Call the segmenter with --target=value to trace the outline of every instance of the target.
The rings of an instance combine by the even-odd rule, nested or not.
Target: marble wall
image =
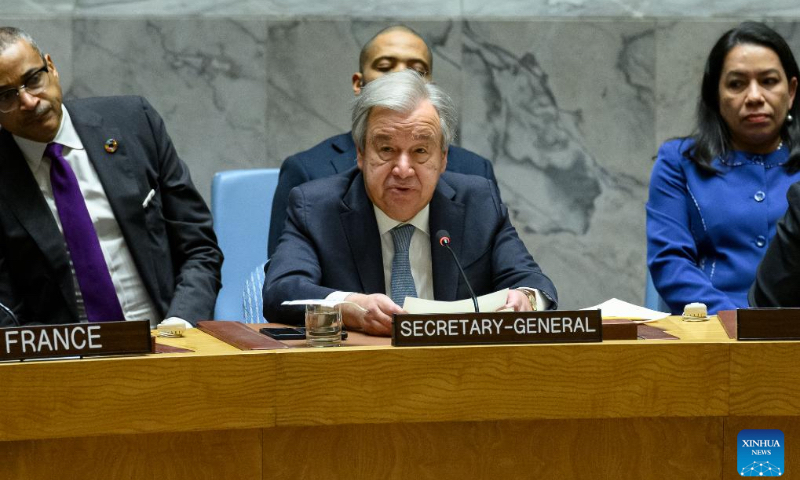
[[[645,270],[644,207],[653,155],[664,138],[690,133],[703,62],[711,45],[722,32],[746,17],[764,18],[788,38],[795,52],[800,52],[799,4],[783,0],[772,2],[769,13],[755,9],[753,2],[673,1],[667,4],[638,0],[585,2],[577,0],[519,1],[438,0],[378,1],[365,5],[341,0],[315,3],[280,0],[207,1],[31,0],[0,4],[0,22],[28,29],[55,61],[68,97],[141,93],[162,113],[181,156],[189,163],[198,186],[208,199],[213,173],[227,169],[279,166],[284,157],[349,129],[350,81],[361,45],[383,26],[402,21],[425,35],[434,49],[434,79],[453,95],[462,112],[458,144],[493,160],[503,196],[525,243],[558,286],[564,308],[586,307],[614,296],[637,304],[643,301]]]

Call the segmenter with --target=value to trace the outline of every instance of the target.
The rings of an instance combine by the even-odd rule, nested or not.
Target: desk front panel
[[[200,480],[262,480],[262,429],[143,434],[0,442],[0,478],[11,480]]]
[[[787,453],[800,443],[798,423],[800,400],[797,345],[788,343],[740,343],[729,340],[713,321],[696,327],[671,319],[662,324],[683,337],[681,341],[608,342],[603,344],[409,348],[375,346],[329,349],[298,349],[264,352],[239,352],[197,331],[171,343],[199,350],[191,353],[0,365],[0,387],[4,400],[4,414],[0,418],[0,478],[78,478],[82,480],[116,478],[431,478],[722,478],[735,478],[735,442],[731,436],[741,428],[782,428],[787,436]],[[787,471],[800,470],[794,458],[787,454]]]
[[[276,422],[278,426],[301,426],[342,424],[523,419],[606,418],[663,416],[723,416],[727,414],[729,367],[728,346],[723,344],[685,344],[677,342],[653,344],[619,342],[614,344],[550,345],[523,345],[519,346],[340,349],[301,353],[289,351],[279,353],[277,366],[279,393]]]
[[[722,464],[723,419],[716,417],[660,418],[462,422],[319,426],[315,427],[278,427],[264,431],[264,478],[276,480],[334,479],[367,480],[379,479],[416,480],[513,479],[672,480],[678,479],[720,480]]]
[[[240,354],[217,356],[177,354],[162,358],[155,355],[130,358],[110,358],[62,361],[30,362],[0,365],[0,389],[2,393],[3,413],[0,417],[0,441],[140,433],[259,428],[275,425],[275,404],[276,392],[274,355]]]

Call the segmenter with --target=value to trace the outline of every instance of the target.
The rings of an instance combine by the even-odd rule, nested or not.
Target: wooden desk
[[[690,324],[671,318],[656,324],[681,337],[681,341],[617,341],[600,344],[395,348],[380,345],[324,349],[301,348],[257,353],[240,352],[196,330],[170,344],[197,349],[197,353],[151,355],[138,357],[0,364],[0,390],[5,407],[0,420],[0,479],[289,479],[334,478],[492,479],[496,478],[683,479],[738,478],[735,462],[736,434],[742,428],[782,428],[787,440],[786,472],[800,476],[800,373],[796,343],[738,343],[727,338],[717,321]],[[360,343],[357,333],[347,343]]]

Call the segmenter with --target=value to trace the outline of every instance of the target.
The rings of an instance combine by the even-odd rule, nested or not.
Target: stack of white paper
[[[603,317],[619,317],[641,319],[648,321],[656,321],[667,317],[671,315],[670,313],[656,311],[633,304],[614,298],[598,305],[581,309],[584,310],[591,310],[600,309]]]

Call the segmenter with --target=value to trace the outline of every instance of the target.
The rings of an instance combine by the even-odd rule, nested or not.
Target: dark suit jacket
[[[217,246],[209,211],[203,200],[192,184],[187,166],[178,158],[162,119],[147,101],[139,97],[110,97],[85,99],[66,103],[74,126],[98,175],[145,286],[159,312],[164,318],[176,316],[191,322],[211,318],[220,282],[221,252]],[[3,130],[0,134],[0,301],[11,308],[22,323],[75,323],[78,318],[73,282],[64,240],[41,192],[19,148],[9,132]],[[104,144],[111,137],[119,142],[118,150],[112,154],[104,151]],[[146,208],[141,205],[151,188],[158,192]]]
[[[271,259],[264,288],[264,315],[272,321],[298,323],[302,321],[302,312],[294,308],[281,307],[281,301],[298,299],[321,299],[335,291],[345,291],[367,293],[385,293],[385,287],[380,238],[373,206],[366,193],[362,174],[355,168],[348,173],[310,182],[294,189],[290,195],[286,230],[275,254]],[[430,203],[430,220],[432,267],[435,299],[447,301],[469,298],[469,293],[450,254],[438,244],[434,232],[443,229],[451,233],[452,245],[476,294],[481,295],[504,288],[524,286],[538,289],[552,301],[552,309],[557,307],[556,290],[549,278],[544,275],[523,244],[509,220],[507,209],[500,201],[496,183],[482,177],[445,172],[441,177]]]
[[[329,138],[308,150],[289,156],[281,166],[279,181],[273,199],[268,242],[268,254],[271,258],[275,251],[286,220],[288,200],[291,189],[306,182],[347,171],[356,165],[356,147],[350,132]],[[467,150],[450,145],[448,156],[447,171],[481,176],[496,181],[492,165],[488,160]]]
[[[757,270],[755,281],[749,292],[749,303],[751,307],[800,307],[800,183],[795,183],[787,191],[788,209],[783,218],[777,223],[776,232]]]

